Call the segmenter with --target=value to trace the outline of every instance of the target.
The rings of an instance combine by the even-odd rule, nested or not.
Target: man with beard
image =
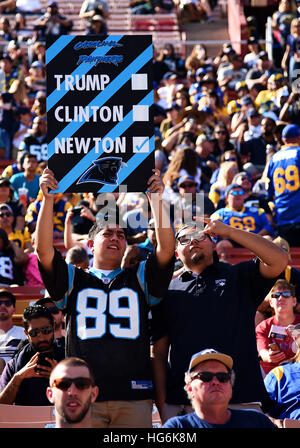
[[[93,375],[87,363],[82,359],[74,357],[70,357],[58,363],[52,371],[50,377],[50,387],[48,387],[46,392],[48,400],[55,406],[56,428],[85,428],[92,427],[91,420],[91,403],[94,403],[98,394],[98,388],[95,384]]]
[[[36,305],[25,308],[23,316],[24,331],[28,339],[28,344],[24,345],[7,364],[4,369],[0,378],[0,404],[31,405],[38,406],[45,405],[49,405],[46,395],[46,390],[49,383],[49,378],[52,368],[56,365],[57,361],[64,359],[64,349],[58,344],[54,338],[53,318],[51,313],[46,307],[39,305]]]
[[[219,221],[203,218],[207,224],[203,230],[194,223],[183,225],[176,234],[176,255],[184,264],[184,271],[171,281],[167,295],[162,302],[152,312],[153,353],[156,384],[156,403],[163,422],[174,416],[192,412],[192,409],[183,389],[185,372],[188,368],[190,359],[195,352],[203,350],[209,345],[214,346],[217,350],[230,355],[235,362],[237,379],[231,403],[238,404],[239,408],[249,407],[249,402],[262,402],[268,399],[263,382],[257,354],[254,321],[256,309],[273,284],[272,279],[279,275],[287,264],[289,258],[279,247],[259,235],[229,226]],[[252,251],[258,258],[233,265],[219,261],[211,238],[217,235],[222,238],[227,238]]]
[[[23,141],[21,142],[19,147],[19,151],[24,151],[28,153],[33,154],[37,157],[38,162],[47,160],[47,121],[42,117],[38,116],[33,119],[32,127],[24,137]]]
[[[14,295],[10,292],[4,289],[0,289],[0,364],[0,372],[2,371],[8,361],[13,357],[17,347],[21,340],[26,338],[24,331],[22,327],[13,325],[13,315],[16,311],[15,305],[16,299]]]
[[[55,338],[60,340],[63,345],[64,343],[64,328],[63,330],[64,319],[62,311],[58,308],[53,300],[49,297],[45,297],[43,298],[38,300],[35,304],[36,305],[42,305],[49,309],[53,317],[54,325],[54,336]]]

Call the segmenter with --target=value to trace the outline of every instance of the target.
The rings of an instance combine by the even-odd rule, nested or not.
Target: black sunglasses
[[[9,217],[13,215],[9,212],[2,212],[4,213],[0,213],[0,218],[2,218],[6,216],[7,217]]]
[[[12,301],[10,300],[0,300],[0,307],[3,303],[6,307],[12,306],[10,305],[13,305]]]
[[[75,378],[65,378],[55,379],[51,387],[55,387],[63,391],[67,391],[71,386],[73,382],[74,383],[77,389],[80,390],[88,389],[89,387],[93,385],[92,380],[89,378],[82,377],[79,377]]]
[[[53,327],[51,326],[44,326],[44,327],[32,329],[33,330],[28,331],[28,333],[30,337],[34,337],[38,336],[39,333],[42,333],[43,335],[47,335],[53,332]]]
[[[220,383],[225,383],[231,380],[231,373],[229,372],[216,372],[218,373],[209,372],[203,371],[205,372],[199,372],[192,377],[192,380],[198,379],[202,381],[203,382],[210,382],[215,376]]]
[[[284,298],[288,298],[292,297],[292,293],[289,291],[284,291],[282,292],[277,292],[271,293],[271,297],[274,298],[279,299],[280,295],[281,296]]]
[[[185,189],[192,187],[196,187],[198,185],[195,183],[191,183],[187,184],[182,184],[178,187]]]

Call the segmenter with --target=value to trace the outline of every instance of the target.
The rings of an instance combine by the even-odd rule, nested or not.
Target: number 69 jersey
[[[85,271],[65,262],[60,253],[56,249],[53,261],[53,269],[50,273],[45,271],[39,266],[46,289],[60,308],[66,308],[66,356],[76,356],[86,360],[94,373],[99,390],[98,401],[117,400],[138,400],[151,398],[153,393],[151,368],[150,363],[150,330],[149,313],[152,306],[158,304],[167,291],[173,272],[173,261],[165,270],[159,269],[154,253],[145,261],[131,268],[114,270],[106,277],[95,269]]]
[[[300,222],[300,180],[299,176],[300,164],[300,146],[291,145],[284,145],[281,150],[274,154],[270,160],[266,182],[266,188],[270,199],[275,199],[275,203],[277,216],[277,225],[283,225]]]

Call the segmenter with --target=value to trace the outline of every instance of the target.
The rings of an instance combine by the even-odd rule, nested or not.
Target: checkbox
[[[147,90],[148,88],[148,75],[146,74],[133,74],[131,78],[131,82],[132,90]]]
[[[149,153],[149,137],[144,137],[138,136],[140,137],[133,137],[133,153]]]
[[[139,105],[133,105],[133,110],[132,108],[133,114],[133,121],[149,121],[149,106]]]

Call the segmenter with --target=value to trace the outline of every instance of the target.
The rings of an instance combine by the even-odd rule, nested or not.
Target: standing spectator
[[[91,417],[91,404],[95,402],[99,391],[97,386],[95,386],[95,382],[93,374],[85,361],[79,358],[70,357],[59,362],[52,371],[50,377],[49,386],[46,392],[48,400],[55,406],[55,410],[56,428],[92,428]]]
[[[37,32],[37,36],[39,41],[45,41],[47,37],[57,37],[66,34],[70,32],[73,26],[73,21],[59,14],[59,10],[58,3],[52,0],[48,2],[47,7],[46,13],[35,23],[35,29]]]
[[[23,328],[19,326],[13,325],[13,314],[15,314],[16,310],[15,306],[16,302],[16,298],[11,292],[1,289],[0,292],[0,358],[4,360],[6,364],[14,355],[17,347],[20,341],[26,338]]]
[[[46,390],[49,383],[49,377],[52,369],[55,365],[57,361],[64,359],[64,351],[54,338],[53,322],[53,318],[50,311],[46,307],[38,305],[28,307],[24,310],[23,317],[24,330],[29,342],[22,346],[13,359],[9,361],[2,373],[0,380],[0,404],[12,404],[28,406],[34,406],[49,405],[46,395]]]
[[[47,160],[47,122],[45,118],[40,116],[38,116],[33,119],[32,126],[28,133],[24,137],[23,141],[20,143],[19,150],[24,151],[35,156],[38,162]]]
[[[67,324],[66,343],[67,356],[80,356],[87,361],[95,373],[96,383],[100,390],[98,400],[94,406],[94,427],[152,427],[152,383],[150,361],[150,346],[148,332],[149,304],[155,305],[167,289],[173,270],[174,235],[171,227],[158,227],[158,207],[151,207],[154,215],[157,240],[157,247],[154,255],[135,267],[123,271],[120,267],[126,246],[125,232],[118,224],[106,222],[93,226],[90,231],[88,244],[94,256],[93,267],[90,272],[67,265],[61,255],[52,248],[53,236],[52,214],[53,206],[53,194],[49,193],[48,189],[56,188],[56,181],[50,169],[45,169],[41,178],[41,187],[44,197],[37,225],[37,248],[42,278],[51,297],[56,299],[60,307],[66,307],[66,320]],[[163,186],[158,169],[148,182],[148,190],[162,194]],[[74,287],[70,290],[68,286],[72,276],[74,280]],[[150,199],[152,205],[153,195]]]
[[[28,153],[24,158],[23,165],[24,171],[18,174],[14,174],[11,178],[11,183],[15,191],[15,198],[19,201],[19,188],[27,188],[27,203],[31,202],[37,197],[39,190],[39,176],[40,175],[36,174],[38,165],[38,161],[36,155]]]
[[[255,335],[254,319],[256,308],[273,284],[271,280],[281,273],[288,261],[288,255],[271,242],[258,235],[228,226],[219,221],[209,220],[203,232],[194,224],[183,226],[176,234],[177,245],[176,256],[183,262],[184,272],[171,281],[167,295],[162,303],[152,311],[153,321],[153,350],[156,384],[156,402],[163,422],[179,413],[190,412],[189,403],[183,392],[184,374],[188,367],[191,356],[198,350],[204,349],[210,343],[218,350],[229,354],[236,362],[236,384],[231,403],[247,408],[250,402],[264,402],[268,397],[264,387],[257,354]],[[214,246],[210,238],[216,234],[223,238],[231,239],[242,246],[253,251],[257,259],[232,265],[220,262],[214,251]]]
[[[293,339],[289,335],[285,328],[291,325],[295,325],[300,323],[300,315],[294,313],[294,309],[297,302],[295,295],[295,287],[283,279],[276,281],[270,292],[270,305],[274,312],[274,316],[262,321],[256,328],[257,348],[259,355],[261,359],[260,364],[265,374],[268,374],[271,370],[294,356],[292,348]]]
[[[278,235],[287,240],[291,246],[300,246],[300,214],[298,205],[300,200],[300,187],[299,180],[300,158],[300,127],[297,125],[287,125],[282,132],[282,138],[284,145],[281,150],[274,154],[270,160],[267,177],[268,193],[270,199],[275,201]]]
[[[272,421],[262,413],[252,409],[242,410],[232,410],[229,403],[232,396],[232,390],[234,383],[233,359],[229,356],[212,349],[207,349],[193,355],[190,362],[189,368],[185,375],[185,389],[195,412],[190,414],[173,417],[164,424],[164,428],[276,428]]]

